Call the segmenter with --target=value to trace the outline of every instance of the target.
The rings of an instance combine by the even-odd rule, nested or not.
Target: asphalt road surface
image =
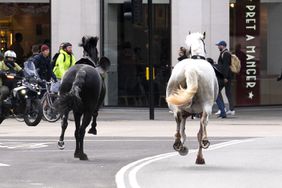
[[[91,188],[111,188],[116,187],[115,180],[115,174],[124,166],[134,161],[151,156],[157,155],[162,153],[173,152],[172,147],[173,139],[165,137],[155,138],[137,137],[93,137],[86,138],[85,145],[85,151],[89,157],[89,161],[83,161],[73,158],[75,143],[73,136],[65,139],[66,146],[65,150],[57,150],[57,139],[53,137],[7,137],[0,139],[0,149],[1,153],[0,158],[0,188],[28,188],[33,187],[56,188],[61,188],[65,187],[72,188]],[[214,144],[227,141],[234,138],[210,138],[210,141]],[[196,138],[189,138],[189,149],[197,148],[197,143]]]

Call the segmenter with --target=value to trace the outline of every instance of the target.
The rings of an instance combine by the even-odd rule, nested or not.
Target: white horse
[[[185,155],[188,153],[188,149],[183,145],[186,139],[185,128],[186,118],[188,117],[193,113],[201,113],[200,128],[197,136],[199,144],[199,148],[196,161],[196,164],[205,164],[205,161],[203,157],[202,148],[207,149],[210,144],[207,137],[206,127],[208,123],[208,119],[212,112],[212,107],[218,94],[218,82],[213,68],[210,63],[205,60],[205,46],[204,42],[205,34],[197,33],[189,33],[185,42],[188,47],[188,51],[191,58],[183,60],[176,64],[173,70],[167,86],[166,95],[166,99],[169,107],[173,112],[177,124],[175,137],[175,141],[173,148],[181,155]]]

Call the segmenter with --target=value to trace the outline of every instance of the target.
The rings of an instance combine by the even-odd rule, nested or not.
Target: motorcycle
[[[29,126],[37,126],[41,120],[43,115],[42,110],[42,106],[40,100],[41,91],[38,79],[34,78],[35,77],[25,78],[19,77],[14,74],[6,74],[6,78],[12,80],[18,80],[17,85],[10,93],[10,95],[3,101],[2,106],[2,114],[0,118],[0,125],[2,121],[11,115],[15,117],[16,119],[23,118],[24,122]]]

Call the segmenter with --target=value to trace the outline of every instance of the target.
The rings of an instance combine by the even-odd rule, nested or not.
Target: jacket
[[[9,71],[11,69],[3,62],[5,61],[0,61],[0,71],[5,72]],[[15,72],[17,72],[17,73],[23,70],[22,69],[16,62],[14,67],[13,67]],[[0,88],[3,84],[3,80],[1,76],[0,79]]]
[[[224,77],[225,78],[229,80],[232,79],[232,73],[229,67],[230,67],[231,63],[231,56],[230,52],[226,49],[224,49],[220,54],[218,60],[218,64],[222,65],[222,69],[223,69],[222,73]]]
[[[62,78],[64,73],[72,66],[74,65],[76,61],[74,56],[69,54],[63,50],[60,50],[60,54],[57,59],[53,71],[57,78],[60,79]]]
[[[33,57],[34,64],[37,70],[37,72],[41,80],[42,79],[48,81],[52,80],[51,79],[51,76],[55,81],[56,79],[56,77],[53,72],[51,67],[50,60],[48,57],[44,57],[42,53],[39,54]]]

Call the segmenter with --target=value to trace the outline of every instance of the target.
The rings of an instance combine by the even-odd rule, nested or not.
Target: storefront
[[[241,59],[242,67],[240,74],[236,75],[234,82],[234,95],[236,96],[235,101],[237,105],[241,106],[264,105],[271,105],[282,104],[282,83],[275,80],[282,71],[282,34],[282,27],[280,19],[282,15],[282,0],[277,0],[273,1],[267,0],[242,0],[238,1],[232,1],[230,5],[230,49]]]
[[[148,56],[150,49],[152,53],[152,61],[154,69],[154,100],[156,106],[165,106],[165,87],[170,75],[171,65],[171,31],[170,16],[171,8],[169,0],[163,0],[153,1],[152,9],[153,13],[152,24],[152,47],[149,46],[148,25],[148,6],[147,1],[137,0],[129,1],[119,0],[103,0],[103,12],[102,16],[103,24],[103,29],[102,36],[103,54],[111,59],[111,68],[108,74],[107,84],[109,92],[106,97],[105,105],[118,106],[148,106],[149,92],[149,82],[146,76],[146,70],[148,70]]]
[[[22,64],[25,59],[31,55],[31,46],[35,44],[44,44],[42,43],[50,44],[51,23],[50,10],[50,4],[49,0],[31,0],[27,1],[19,0],[8,1],[0,0],[0,49],[2,53],[8,49],[13,49],[17,54],[18,58],[17,60],[19,64]]]
[[[171,68],[177,63],[178,52],[179,46],[185,46],[185,38],[188,32],[206,32],[206,46],[207,56],[217,60],[219,52],[215,44],[221,40],[225,40],[229,48],[241,58],[242,64],[242,71],[234,77],[233,86],[234,101],[237,106],[272,105],[282,105],[282,82],[277,82],[276,78],[281,72],[282,66],[281,62],[282,56],[282,27],[279,21],[282,13],[282,0],[197,0],[152,0],[153,6],[152,31],[152,40],[149,41],[148,33],[148,6],[147,0],[86,0],[82,1],[74,0],[0,0],[0,50],[4,51],[12,46],[15,41],[16,33],[20,33],[23,39],[20,43],[23,50],[23,59],[29,57],[32,44],[49,43],[53,54],[56,52],[61,42],[72,42],[74,54],[78,60],[82,55],[82,50],[78,45],[83,35],[99,36],[99,53],[110,58],[112,65],[106,79],[107,93],[105,100],[105,106],[148,106],[149,92],[146,72],[148,65],[148,55],[151,51],[154,70],[154,100],[155,106],[165,107],[165,90],[167,81],[170,75]],[[150,47],[149,42],[153,42]]]

